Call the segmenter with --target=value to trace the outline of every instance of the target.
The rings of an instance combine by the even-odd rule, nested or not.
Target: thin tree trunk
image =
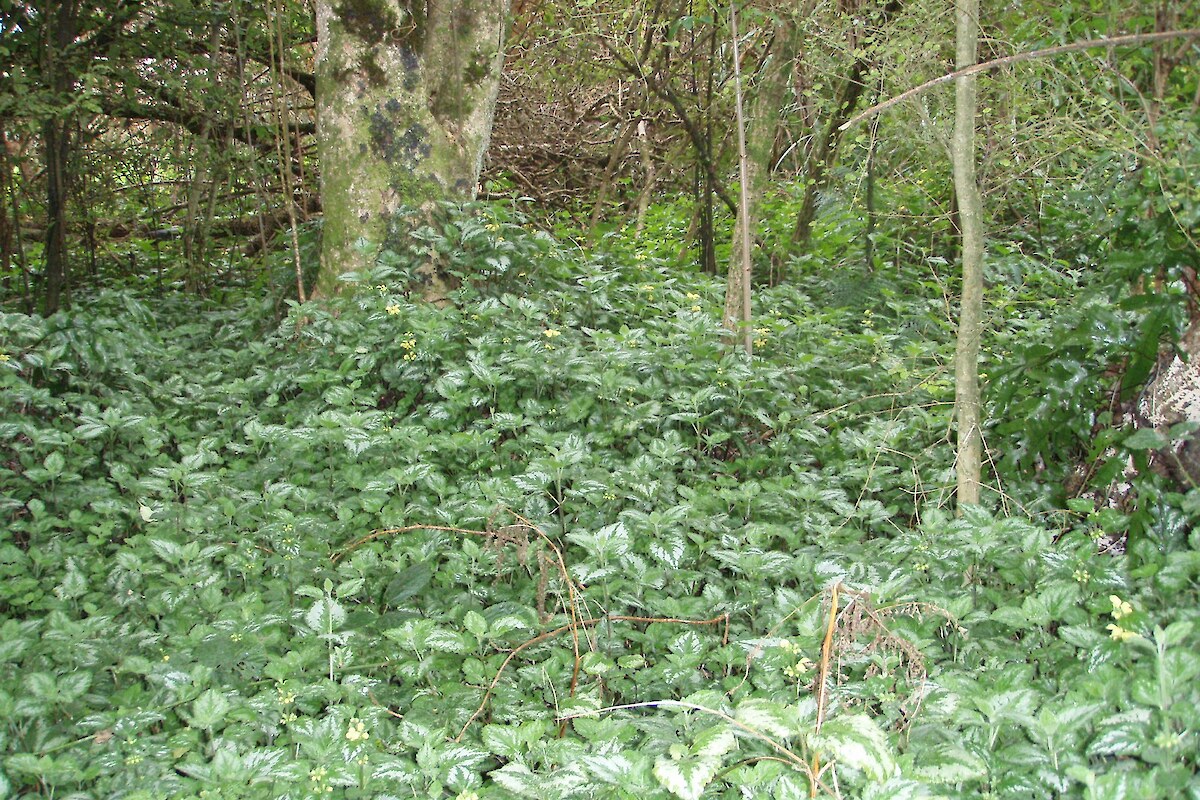
[[[12,258],[13,235],[8,213],[9,206],[8,199],[11,192],[15,192],[15,186],[12,181],[12,167],[9,161],[7,132],[4,126],[0,123],[0,275],[6,276],[0,280],[0,290],[7,288],[2,284],[7,283],[7,277],[10,273]]]
[[[958,508],[979,503],[982,464],[981,408],[978,369],[978,357],[982,327],[984,241],[982,198],[976,175],[975,154],[975,123],[977,99],[975,75],[959,77],[956,82],[955,124],[952,145],[953,172],[962,232],[962,264],[963,284],[955,361],[957,441],[956,475]],[[977,54],[979,0],[956,0],[956,70],[975,65]]]
[[[646,181],[639,196],[638,202],[634,236],[635,240],[640,238],[645,226],[646,215],[657,179],[657,171],[653,158],[652,145],[646,131],[646,123],[644,119],[638,123],[638,148]]]
[[[739,323],[742,327],[743,347],[747,357],[752,356],[753,344],[751,305],[752,252],[751,232],[752,188],[758,185],[758,163],[751,167],[747,151],[746,128],[739,64],[738,34],[736,20],[735,4],[731,4],[730,11],[736,105],[736,119],[738,138],[740,192],[731,259],[729,267],[723,322],[725,328],[732,333]]]
[[[615,140],[607,161],[605,171],[597,191],[589,226],[589,239],[594,241],[615,176],[621,162],[624,158],[630,142],[637,129],[637,123],[631,120],[627,122]]]
[[[66,237],[71,143],[70,120],[52,115],[42,125],[43,145],[45,152],[47,192],[47,234],[45,250],[45,292],[43,298],[43,313],[48,316],[58,311],[69,289],[69,269]],[[65,61],[69,57],[67,51],[76,37],[78,3],[70,0],[56,5],[49,13],[54,15],[42,57],[42,68],[48,84],[55,94],[65,98],[74,82]]]
[[[69,280],[68,252],[66,243],[68,162],[70,151],[69,132],[60,120],[52,119],[43,124],[43,145],[45,149],[48,218],[45,248],[45,282],[42,311],[47,317],[59,311]]]
[[[784,19],[775,35],[778,51],[771,55],[761,70],[757,90],[744,123],[744,144],[739,142],[742,194],[737,213],[731,258],[728,267],[723,327],[732,333],[744,325],[743,346],[749,354],[752,349],[753,334],[750,328],[750,265],[754,239],[753,232],[754,208],[762,193],[762,185],[770,170],[776,130],[795,52],[796,27],[790,19]],[[739,136],[743,121],[739,119]]]

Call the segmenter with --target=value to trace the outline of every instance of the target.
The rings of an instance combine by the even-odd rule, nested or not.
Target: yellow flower
[[[11,359],[10,355],[6,354],[0,354],[0,363],[7,362],[11,360]]]
[[[400,306],[397,304],[390,304],[385,309],[388,315],[396,315],[400,313]]]
[[[548,339],[552,339],[561,335],[561,332],[555,329],[547,329],[543,331],[543,335]]]
[[[349,727],[345,736],[348,741],[353,742],[364,741],[369,738],[369,734],[366,729],[364,723],[360,720],[356,718],[352,718],[349,723]]]
[[[1112,610],[1111,614],[1114,619],[1119,620],[1134,613],[1131,604],[1114,595],[1110,595],[1110,601],[1112,604]]]
[[[381,295],[387,294],[387,286],[383,284],[379,284],[376,288]]]
[[[699,294],[689,292],[685,295],[687,300],[699,300],[700,298]]]
[[[1106,626],[1110,633],[1110,637],[1117,642],[1124,642],[1140,635],[1135,632],[1125,629],[1118,625],[1114,624],[1110,624]]]
[[[700,312],[702,308],[698,305],[694,305],[690,308],[692,312]]]

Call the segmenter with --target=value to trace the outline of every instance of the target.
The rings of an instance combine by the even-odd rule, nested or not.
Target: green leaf
[[[16,662],[29,647],[31,640],[27,638],[20,638],[14,637],[6,639],[0,639],[0,663],[9,662]]]
[[[684,800],[697,800],[715,776],[721,765],[718,759],[688,757],[658,756],[655,761],[654,774],[662,786],[672,793]]]
[[[685,800],[694,800],[699,797],[721,767],[722,757],[736,747],[736,738],[732,729],[725,725],[716,725],[703,730],[694,738],[691,746],[674,745],[668,755],[659,756],[655,761],[654,774],[662,786]]]
[[[65,467],[65,457],[58,451],[54,451],[45,458],[43,464],[48,473],[53,477],[57,477],[61,475]]]
[[[612,659],[602,653],[589,651],[582,656],[581,663],[581,667],[584,672],[589,675],[602,675],[606,674],[616,667]]]
[[[924,780],[935,783],[956,784],[982,779],[987,776],[987,765],[982,757],[958,744],[943,744],[922,753],[922,757],[914,770],[914,774]]]
[[[1183,644],[1185,640],[1191,636],[1194,626],[1192,622],[1186,620],[1182,620],[1171,623],[1164,629],[1160,633],[1156,632],[1155,638],[1165,647],[1174,647]]]
[[[323,634],[338,629],[345,620],[346,612],[338,602],[328,595],[324,595],[310,608],[305,617],[305,621],[308,627],[320,634]]]
[[[1169,443],[1167,438],[1152,428],[1140,428],[1124,440],[1123,444],[1129,450],[1157,450],[1166,447]]]
[[[771,737],[786,738],[798,733],[786,706],[762,698],[751,698],[739,704],[735,711],[734,716],[738,721],[759,732]]]
[[[618,752],[611,755],[584,755],[580,760],[583,767],[597,779],[605,784],[620,785],[629,778],[633,768],[632,762],[626,754]]]
[[[488,626],[486,619],[478,612],[474,610],[468,610],[463,619],[463,624],[467,631],[479,638],[483,637],[487,634]]]
[[[190,719],[191,726],[204,730],[211,730],[223,721],[230,708],[230,704],[225,695],[210,688],[202,693],[192,705]]]
[[[59,679],[57,690],[59,697],[59,701],[64,703],[74,701],[84,694],[90,687],[92,683],[92,676],[90,672],[79,671],[65,674]]]
[[[535,741],[541,731],[535,728],[532,732],[533,736],[529,735],[530,731],[519,725],[489,724],[484,727],[482,734],[483,743],[489,752],[507,759],[513,759],[528,751],[533,741]]]
[[[525,765],[517,762],[510,762],[499,769],[488,773],[495,782],[505,789],[521,798],[542,798],[541,788],[542,782],[539,776],[535,774]]]
[[[1109,728],[1094,738],[1087,748],[1087,754],[1091,757],[1136,756],[1141,752],[1145,745],[1145,727],[1132,722]]]
[[[470,652],[472,648],[459,632],[439,627],[432,631],[424,643],[430,648],[443,652],[458,654]]]
[[[385,590],[383,600],[387,606],[398,606],[406,600],[422,592],[431,582],[433,573],[426,562],[417,562],[397,574],[388,584]]]
[[[819,733],[811,736],[812,746],[841,763],[864,772],[871,780],[884,781],[896,773],[897,767],[892,747],[883,731],[866,715],[856,714],[837,717],[826,722]]]

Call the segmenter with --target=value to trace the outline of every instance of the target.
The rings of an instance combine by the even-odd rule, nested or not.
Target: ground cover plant
[[[838,265],[759,295],[753,360],[725,346],[719,325],[723,286],[620,239],[588,256],[494,210],[460,213],[352,280],[356,291],[276,317],[270,300],[217,304],[103,291],[50,318],[0,315],[3,532],[0,548],[0,796],[68,798],[345,798],[1198,797],[1196,722],[1198,705],[1196,497],[1147,474],[1135,505],[1117,510],[1080,496],[1069,503],[1023,461],[1052,455],[1035,431],[994,431],[1006,501],[952,515],[951,337],[934,264],[907,264],[873,276],[870,297],[830,302]],[[1030,412],[1071,368],[1093,377],[1135,346],[1146,308],[1123,310],[1061,348],[1061,361],[1039,373],[1039,353],[1101,304],[1077,303],[1061,315],[1051,300],[1082,292],[1070,265],[1011,253],[994,274],[989,368],[1005,407]],[[444,258],[464,282],[453,307],[410,304],[403,295],[412,268],[430,257]],[[1063,437],[1093,411],[1082,403],[1053,429]],[[1129,534],[1127,554],[1104,551],[1105,536]],[[1105,445],[1136,455],[1141,444],[1110,436]]]

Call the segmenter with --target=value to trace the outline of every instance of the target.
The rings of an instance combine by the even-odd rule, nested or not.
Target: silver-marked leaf
[[[318,599],[306,614],[305,621],[309,628],[319,633],[325,633],[338,629],[346,617],[346,612],[340,604],[329,596],[325,595]]]
[[[856,714],[838,717],[826,722],[819,733],[811,736],[812,746],[845,765],[860,770],[873,780],[885,780],[895,774],[897,765],[885,733],[866,715]]]
[[[782,704],[763,699],[753,698],[740,703],[733,714],[737,720],[758,732],[772,737],[785,738],[796,734],[795,726],[790,722],[787,708]]]

